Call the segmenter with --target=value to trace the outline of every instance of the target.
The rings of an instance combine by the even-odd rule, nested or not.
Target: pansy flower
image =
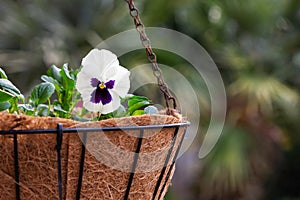
[[[77,77],[76,88],[79,92],[83,100],[83,105],[87,110],[97,112],[104,114],[110,113],[119,108],[120,104],[120,97],[125,97],[128,92],[130,86],[130,82],[129,78],[130,72],[125,68],[119,65],[119,62],[116,55],[109,51],[104,49],[101,50],[97,49],[92,49],[82,60],[82,68]]]

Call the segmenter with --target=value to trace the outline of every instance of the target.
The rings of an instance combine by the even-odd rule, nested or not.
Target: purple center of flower
[[[95,87],[95,90],[91,93],[91,97],[90,101],[93,103],[97,104],[101,102],[104,105],[109,103],[112,101],[112,97],[108,89],[113,89],[115,81],[116,80],[110,80],[105,83],[100,81],[96,78],[92,78],[90,81],[92,87]]]

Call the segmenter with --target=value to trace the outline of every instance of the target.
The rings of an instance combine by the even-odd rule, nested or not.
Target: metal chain
[[[157,59],[156,55],[153,51],[151,45],[150,39],[147,36],[145,31],[145,27],[141,20],[139,15],[139,11],[137,7],[135,7],[133,0],[125,0],[127,3],[129,7],[129,13],[131,17],[132,17],[134,21],[135,27],[140,36],[140,39],[143,46],[145,48],[148,59],[152,66],[153,73],[157,80],[157,85],[158,83],[159,88],[163,94],[165,99],[167,110],[168,108],[167,113],[169,114],[171,113],[170,109],[170,105],[169,102],[171,101],[173,104],[173,108],[176,109],[177,105],[175,97],[172,96],[166,83],[163,78],[162,72],[157,63]]]

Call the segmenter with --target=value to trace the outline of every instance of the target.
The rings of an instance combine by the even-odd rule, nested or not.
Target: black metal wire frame
[[[157,181],[153,195],[152,200],[160,199],[165,188],[167,184],[169,178],[174,167],[175,161],[181,147],[183,139],[185,135],[186,127],[189,126],[189,122],[182,123],[161,125],[135,126],[113,127],[91,128],[63,128],[63,125],[59,123],[56,129],[38,130],[18,130],[0,131],[0,135],[13,135],[14,155],[15,188],[16,200],[20,200],[20,186],[18,150],[18,135],[23,134],[56,134],[57,167],[58,178],[58,182],[59,200],[63,200],[62,174],[61,163],[61,149],[63,137],[63,133],[75,133],[79,132],[83,133],[82,143],[82,147],[80,161],[80,165],[76,196],[76,200],[80,200],[80,195],[82,184],[84,168],[85,154],[86,150],[85,146],[87,134],[91,132],[104,131],[104,132],[111,131],[139,130],[140,132],[138,140],[136,146],[135,156],[132,165],[132,171],[129,176],[127,187],[124,196],[124,200],[128,200],[132,183],[134,178],[135,172],[137,165],[139,153],[142,145],[144,130],[151,129],[173,128],[175,129],[170,147],[165,160],[165,164],[161,171],[160,175]],[[171,156],[178,137],[179,128],[185,128],[184,133],[178,146],[175,153],[170,165],[168,166],[170,162]],[[161,189],[159,193],[159,191],[160,185]],[[162,181],[163,183],[162,187],[161,185]]]

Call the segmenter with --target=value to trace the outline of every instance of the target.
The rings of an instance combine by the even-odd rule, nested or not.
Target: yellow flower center
[[[99,88],[101,89],[105,89],[106,87],[104,82],[101,82],[101,84],[99,84]]]

